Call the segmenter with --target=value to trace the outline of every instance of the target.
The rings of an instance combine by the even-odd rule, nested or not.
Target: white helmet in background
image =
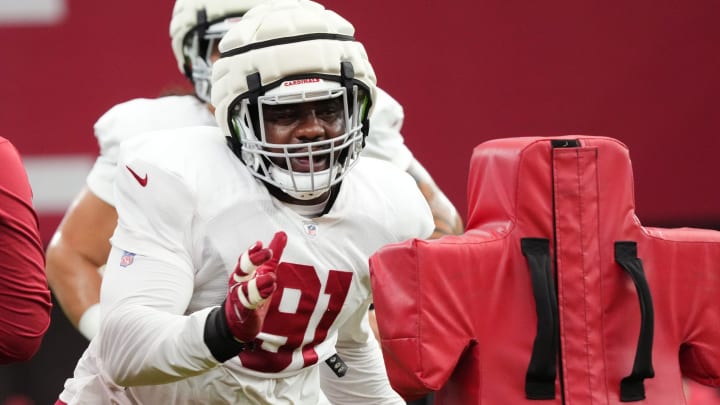
[[[228,137],[235,152],[256,177],[297,199],[309,200],[318,197],[340,182],[355,163],[364,145],[364,138],[368,130],[368,114],[375,96],[375,75],[362,44],[354,40],[354,27],[341,16],[310,0],[274,0],[254,8],[227,32],[220,44],[221,57],[214,65],[212,77],[212,98],[218,123]],[[267,105],[290,104],[323,100],[339,98],[344,109],[344,134],[335,138],[298,144],[271,144],[266,139],[262,108]],[[295,157],[312,161],[319,159],[329,159],[329,168],[318,172],[293,170],[289,162]],[[285,162],[281,164],[273,162],[272,158]]]
[[[173,53],[177,61],[179,70],[193,83],[197,96],[205,102],[210,102],[210,79],[212,63],[211,56],[215,46],[233,23],[254,6],[267,0],[176,0],[170,24],[170,33]]]

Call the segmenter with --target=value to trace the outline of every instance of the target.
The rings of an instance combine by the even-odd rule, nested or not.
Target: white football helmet
[[[267,0],[176,0],[170,24],[170,34],[173,53],[177,61],[179,70],[193,83],[197,96],[205,102],[210,102],[210,82],[212,62],[211,57],[215,45],[227,31],[231,24],[235,22],[252,7]]]
[[[275,0],[254,8],[227,32],[220,44],[221,58],[214,64],[212,78],[212,101],[216,108],[216,119],[228,137],[235,152],[256,177],[297,199],[308,200],[318,197],[340,182],[355,163],[364,145],[364,138],[368,130],[368,117],[375,95],[375,75],[362,44],[354,40],[354,27],[339,15],[310,0]],[[266,140],[263,112],[265,106],[320,101],[335,98],[341,99],[344,112],[344,134],[335,138],[296,144],[271,144]],[[290,163],[295,157],[310,162],[308,171],[294,170]],[[321,159],[329,163],[329,168],[315,172],[312,163]]]

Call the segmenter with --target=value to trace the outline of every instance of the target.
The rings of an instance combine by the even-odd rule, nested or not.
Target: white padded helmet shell
[[[173,11],[169,29],[170,33],[172,49],[181,73],[187,74],[186,65],[186,56],[183,51],[183,44],[188,35],[196,29],[203,22],[198,20],[198,11],[205,10],[206,22],[210,24],[221,21],[229,17],[238,17],[243,15],[251,8],[258,4],[263,3],[268,0],[176,0]]]
[[[260,179],[280,188],[295,198],[310,199],[325,191],[340,180],[354,164],[363,144],[363,134],[368,132],[367,116],[375,96],[375,74],[362,44],[354,40],[354,26],[341,16],[310,0],[272,0],[255,7],[227,32],[220,43],[221,58],[214,63],[212,75],[212,102],[215,107],[216,120],[226,136],[238,141],[241,150],[235,149],[243,161]],[[250,118],[252,107],[262,102],[277,103],[279,99],[269,100],[279,92],[289,91],[295,87],[301,93],[295,102],[302,102],[311,98],[343,97],[347,119],[345,135],[337,142],[342,142],[342,155],[333,156],[332,161],[337,163],[329,173],[303,173],[288,171],[293,181],[285,182],[279,173],[284,170],[265,159],[267,150],[281,145],[269,145],[264,137],[261,117]],[[329,141],[323,141],[325,145],[302,144],[308,150],[326,147]],[[287,152],[287,158],[301,154],[299,150]],[[323,91],[317,92],[310,83],[323,87]],[[255,128],[250,121],[260,123]],[[289,89],[279,89],[290,84]]]

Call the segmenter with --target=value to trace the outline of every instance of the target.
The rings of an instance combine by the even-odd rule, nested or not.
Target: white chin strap
[[[318,197],[327,192],[330,188],[330,169],[312,173],[293,172],[271,165],[268,169],[270,178],[273,180],[275,186],[279,187],[282,191],[294,198],[301,200],[310,200]],[[340,168],[336,166],[333,171],[337,172]]]

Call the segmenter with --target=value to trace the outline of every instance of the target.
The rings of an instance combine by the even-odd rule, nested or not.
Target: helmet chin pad
[[[279,188],[285,193],[294,198],[300,200],[311,200],[321,196],[330,190],[331,184],[331,172],[339,170],[339,165],[319,172],[311,173],[299,172],[283,169],[277,166],[269,166],[269,175],[272,179],[275,186]]]

